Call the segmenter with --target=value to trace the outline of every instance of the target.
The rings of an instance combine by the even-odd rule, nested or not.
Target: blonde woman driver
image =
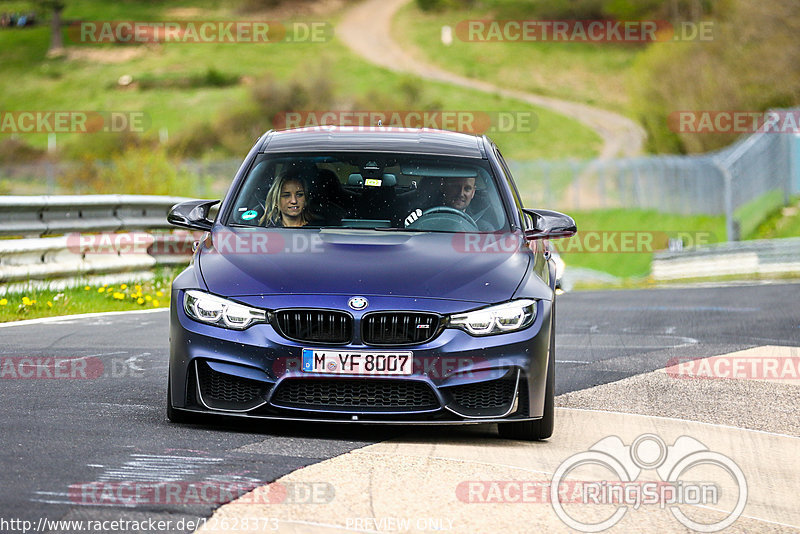
[[[258,223],[270,227],[301,227],[309,223],[307,186],[301,177],[287,173],[281,173],[273,182],[267,195],[265,203],[265,213]]]

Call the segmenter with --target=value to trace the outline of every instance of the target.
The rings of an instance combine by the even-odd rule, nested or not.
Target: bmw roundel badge
[[[356,310],[363,310],[368,306],[368,302],[366,298],[358,296],[349,299],[348,304],[351,309]]]

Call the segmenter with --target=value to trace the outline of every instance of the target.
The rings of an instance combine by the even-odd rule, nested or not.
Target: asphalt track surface
[[[259,426],[217,421],[208,426],[172,425],[165,418],[165,404],[168,349],[168,312],[164,311],[80,318],[0,328],[0,358],[83,358],[89,365],[88,379],[10,378],[7,367],[0,384],[3,418],[0,439],[0,518],[26,520],[37,526],[40,519],[176,520],[208,517],[223,502],[175,503],[166,497],[148,497],[137,503],[99,498],[86,484],[174,481],[240,483],[241,493],[309,465],[373,443],[403,435],[407,428],[297,424],[262,422]],[[739,286],[568,293],[559,297],[557,323],[557,395],[661,369],[671,358],[711,356],[763,345],[800,346],[800,284],[777,283]],[[467,427],[425,427],[430,436],[470,435]]]

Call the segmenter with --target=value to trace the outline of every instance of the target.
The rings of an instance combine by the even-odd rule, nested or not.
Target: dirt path
[[[587,105],[500,87],[486,81],[468,78],[445,70],[415,58],[391,38],[391,21],[395,13],[410,0],[366,0],[348,11],[336,29],[336,35],[353,51],[371,62],[394,71],[412,73],[427,79],[448,83],[516,99],[537,106],[543,107],[577,120],[596,131],[605,142],[598,158],[605,159],[622,156],[634,156],[641,153],[646,135],[643,129],[633,121],[616,113]]]

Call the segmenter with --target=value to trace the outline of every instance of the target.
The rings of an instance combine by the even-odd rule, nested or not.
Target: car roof
[[[267,132],[262,138],[258,152],[315,152],[319,151],[334,152],[388,152],[486,158],[483,137],[442,130],[384,127],[380,126],[364,127],[318,126],[305,128]]]

